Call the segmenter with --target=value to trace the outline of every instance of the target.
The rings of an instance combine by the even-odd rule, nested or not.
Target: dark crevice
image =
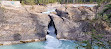
[[[68,14],[69,16],[68,12],[66,12],[59,10],[56,9],[55,11],[57,12],[56,16],[57,15],[64,21],[63,17],[68,18]]]
[[[63,21],[65,20],[61,17],[61,18]]]
[[[51,19],[49,24],[48,25],[48,29],[50,26],[54,26],[56,36],[57,34],[57,30],[55,26],[54,22],[51,16],[49,15],[48,15],[50,19]],[[49,34],[48,32],[47,34]]]

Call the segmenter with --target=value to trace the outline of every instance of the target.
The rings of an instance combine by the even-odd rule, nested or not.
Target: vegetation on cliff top
[[[99,13],[99,16],[100,20],[105,21],[108,25],[109,23],[109,27],[111,27],[111,4],[107,4],[106,6],[105,4],[105,9],[103,9],[103,11]]]
[[[57,2],[62,3],[66,3],[64,4],[71,3],[99,3],[97,4],[103,3],[107,3],[111,1],[111,0],[14,0],[16,1],[20,1],[24,4],[45,4]]]
[[[78,44],[80,45],[76,48],[78,49],[78,47],[83,47],[87,49],[94,49],[93,46],[96,45],[99,47],[100,47],[100,49],[102,48],[101,47],[104,49],[110,49],[111,47],[111,41],[107,40],[109,41],[103,41],[101,40],[105,37],[102,37],[106,34],[104,33],[101,34],[99,33],[94,29],[92,29],[91,36],[91,40],[86,41],[82,41],[81,43],[85,43],[86,45],[85,46],[81,44]],[[111,3],[107,4],[106,3],[104,7],[103,8],[102,13],[101,11],[98,15],[99,17],[96,21],[97,21],[101,22],[99,24],[103,22],[103,21],[107,23],[106,24],[110,27],[111,27]],[[99,27],[98,25],[96,28]],[[92,23],[95,23],[95,20],[94,22]]]

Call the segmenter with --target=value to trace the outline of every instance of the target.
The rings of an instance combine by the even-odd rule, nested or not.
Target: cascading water
[[[56,31],[54,23],[51,17],[52,16],[49,16],[51,20],[49,24],[48,31],[48,35],[46,35],[46,40],[47,38],[46,42],[45,49],[61,49],[59,48],[61,44],[61,40],[60,42],[56,37],[55,31],[56,33]],[[54,45],[55,45],[55,46],[54,47]]]
[[[46,42],[45,49],[61,49],[59,48],[61,44],[61,40],[60,42],[56,37],[56,34],[54,33],[55,31],[54,26],[50,26],[49,29],[48,33],[50,34],[46,35],[46,40],[47,38]]]

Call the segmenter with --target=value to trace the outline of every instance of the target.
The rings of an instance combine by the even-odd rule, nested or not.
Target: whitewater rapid
[[[47,38],[46,42],[45,49],[63,49],[61,48],[60,47],[62,43],[62,42],[57,39],[56,37],[55,30],[53,26],[50,26],[48,30],[48,33],[50,34],[46,35],[46,40]]]

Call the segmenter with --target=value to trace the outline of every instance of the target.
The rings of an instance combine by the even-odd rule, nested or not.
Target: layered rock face
[[[67,39],[78,40],[82,41],[85,40],[89,40],[91,37],[90,33],[89,35],[83,32],[90,32],[92,28],[92,24],[91,26],[90,23],[86,21],[83,21],[89,19],[89,20],[93,20],[95,17],[94,9],[92,9],[89,7],[69,7],[64,10],[56,9],[58,10],[56,10],[58,14],[56,15],[59,15],[55,17],[55,15],[51,15],[53,16],[53,18],[57,31],[58,35],[57,33],[57,38]]]
[[[56,8],[56,12],[53,14],[54,13],[46,14],[42,13],[42,12],[46,11],[47,8],[42,6],[43,7],[39,6],[24,6],[24,8],[23,9],[19,9],[15,10],[16,9],[10,9],[0,8],[0,41],[18,41],[30,39],[36,39],[41,40],[39,41],[45,40],[46,34],[47,34],[48,26],[48,25],[52,18],[53,21],[55,26],[55,28],[57,31],[57,38],[60,39],[79,40],[77,41],[91,40],[92,36],[93,33],[97,35],[100,34],[104,34],[103,39],[104,40],[111,40],[110,38],[111,36],[111,29],[110,27],[108,28],[107,24],[103,22],[103,23],[96,21],[95,21],[97,14],[97,9],[96,11],[95,7],[87,7],[83,6],[79,7],[67,6],[59,4],[60,5],[54,6],[50,6],[52,5],[47,6],[48,8],[52,7],[50,8]],[[51,18],[50,20],[49,14],[51,17]]]
[[[48,25],[50,21],[50,19],[47,14],[35,13],[28,13],[27,10],[23,9],[18,10],[10,9],[6,9],[0,8],[0,41],[16,41],[25,40],[32,39],[45,40],[45,36],[47,33]]]
[[[90,32],[92,28],[92,24],[91,26],[90,23],[86,21],[83,21],[88,19],[91,20],[95,18],[95,14],[90,8],[86,7],[78,7],[76,8],[72,7],[68,7],[70,8],[66,8],[64,12],[64,10],[57,9],[56,12],[57,10],[57,15],[51,15],[56,27],[57,31],[58,35],[57,33],[57,38],[61,39],[65,39],[78,40],[82,41],[85,40],[89,40],[91,37],[90,33],[89,35],[83,32]]]
[[[67,7],[63,10],[64,9],[57,8],[56,13],[57,11],[57,15],[51,14],[49,15],[51,15],[56,27],[57,31],[57,38],[62,39],[67,39],[76,40],[80,41],[91,40],[92,36],[93,33],[97,35],[100,34],[108,35],[109,33],[109,32],[105,30],[106,26],[102,25],[104,23],[99,23],[93,20],[97,18],[96,13],[97,15],[95,7],[84,7],[80,6],[82,7]],[[105,39],[107,40],[111,39],[109,38]],[[100,26],[101,27],[98,27],[98,23]]]

